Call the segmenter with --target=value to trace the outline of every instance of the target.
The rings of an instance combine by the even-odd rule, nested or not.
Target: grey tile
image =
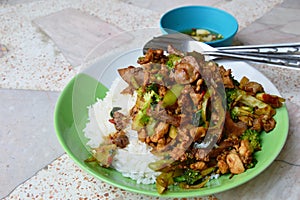
[[[300,9],[300,1],[298,0],[285,0],[282,4],[281,6],[287,8],[295,8],[293,9],[297,8]]]
[[[284,2],[283,4],[280,4],[272,9],[272,10],[256,21],[238,33],[237,36],[238,40],[245,44],[258,44],[275,43],[300,42],[300,6],[292,6],[300,3],[298,0],[288,0],[289,3]]]
[[[97,17],[88,14],[72,8],[68,8],[49,15],[38,18],[34,20],[34,23],[38,25],[42,32],[45,32],[56,44],[66,58],[73,66],[77,66],[81,64],[89,53],[100,43],[111,36],[119,34],[122,30],[113,25],[109,24]]]
[[[265,16],[258,20],[258,22],[270,25],[275,25],[273,26],[280,25],[284,25],[290,22],[294,21],[298,21],[300,16],[300,9],[284,8],[280,6],[275,8],[270,12],[265,15]]]
[[[34,175],[39,170],[44,167],[58,157],[64,152],[56,137],[53,124],[53,114],[56,101],[59,94],[60,93],[54,92],[19,90],[0,89],[0,172],[0,181],[1,185],[0,190],[0,198],[6,195],[18,185]]]

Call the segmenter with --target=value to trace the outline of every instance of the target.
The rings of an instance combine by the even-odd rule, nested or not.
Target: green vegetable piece
[[[255,166],[257,163],[258,162],[256,158],[253,158],[251,163],[247,164],[246,167],[248,169],[255,167]]]
[[[97,162],[96,158],[93,156],[91,156],[89,157],[83,161],[88,163],[91,162]]]
[[[149,122],[150,118],[146,113],[140,110],[135,116],[133,119],[132,124],[132,129],[138,131],[140,130]]]
[[[256,98],[255,97],[248,94],[244,91],[239,89],[233,88],[235,89],[226,89],[227,107],[229,109],[230,109],[234,106],[236,102],[239,102],[249,107],[254,108],[255,108],[255,114],[260,115],[265,115],[272,116],[277,112],[271,106]]]
[[[164,172],[159,175],[156,180],[156,187],[159,194],[162,194],[166,189],[167,191],[168,186],[174,184],[173,177],[174,173],[172,170],[171,172],[165,173]]]
[[[187,169],[183,174],[184,175],[178,176],[173,178],[174,182],[184,182],[189,185],[192,185],[196,182],[203,178],[203,176],[202,176],[200,171],[196,171],[191,169]]]
[[[202,105],[202,112],[201,110],[202,119],[204,122],[209,120],[210,116],[209,115],[208,109],[209,111],[208,107],[208,103],[210,98],[210,92],[208,91],[207,90],[203,98]]]
[[[160,85],[156,83],[152,83],[148,85],[147,84],[146,91],[147,92],[155,91],[153,92],[158,93],[159,86]]]
[[[167,91],[164,97],[163,98],[163,104],[161,104],[165,107],[171,106],[171,105],[175,104],[184,86],[179,84],[174,84],[176,85],[173,85],[171,89]]]
[[[233,107],[230,113],[231,114],[231,118],[234,120],[235,120],[239,119],[237,118],[243,116],[253,117],[253,108],[248,106],[239,106],[241,107],[234,106],[236,107]]]
[[[226,93],[227,107],[227,109],[231,109],[235,102],[239,100],[241,98],[241,94],[238,93],[238,89],[235,88],[231,89],[227,88],[225,89]]]
[[[241,139],[244,140],[249,140],[250,144],[253,149],[257,151],[260,150],[261,150],[260,135],[260,133],[254,130],[248,129],[242,134],[244,135],[241,135]]]
[[[153,90],[147,91],[149,92],[143,93],[142,94],[141,89],[139,89],[138,92],[138,98],[136,104],[140,109],[138,112],[134,117],[132,123],[132,129],[138,131],[150,122],[151,118],[147,114],[147,109],[149,109],[151,105],[156,104],[159,100],[159,95]]]
[[[173,69],[176,64],[176,63],[180,62],[181,58],[179,55],[171,54],[168,56],[168,61],[166,62],[167,66],[169,69]]]
[[[210,179],[209,175],[208,177],[206,177],[203,181],[198,184],[194,185],[189,185],[184,183],[184,182],[179,184],[180,187],[186,189],[198,189],[204,187],[206,184]]]
[[[186,181],[186,176],[182,175],[180,176],[178,176],[173,178],[174,182],[179,182],[177,183],[184,182]]]
[[[160,184],[160,182],[156,181],[156,188],[158,193],[161,194],[166,190],[167,190],[167,186],[166,188],[165,184]]]
[[[216,167],[211,167],[207,168],[201,171],[201,175],[204,177],[210,174],[215,171]]]
[[[153,170],[156,171],[160,171],[167,167],[171,166],[172,165],[174,161],[170,160],[160,160],[153,162],[149,163],[148,167]]]
[[[117,111],[121,110],[123,108],[119,107],[113,107],[110,113],[110,117],[114,118],[113,117],[114,113]]]
[[[149,117],[149,121],[148,121],[146,126],[147,134],[148,136],[152,136],[153,135],[155,131],[155,127],[157,122],[154,118]]]

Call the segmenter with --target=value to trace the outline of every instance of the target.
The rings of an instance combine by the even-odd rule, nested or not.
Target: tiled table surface
[[[105,1],[56,0],[50,1],[20,0],[1,0],[0,6],[0,140],[0,198],[11,199],[105,199],[157,199],[152,197],[127,192],[111,186],[94,178],[77,167],[74,163],[63,151],[56,138],[53,126],[53,112],[57,98],[70,79],[79,72],[81,61],[92,48],[94,44],[122,31],[128,31],[140,28],[158,27],[159,19],[162,13],[171,8],[181,5],[197,4],[214,6],[226,10],[234,15],[239,21],[240,27],[235,43],[250,44],[277,43],[282,42],[300,42],[300,0],[253,0],[195,0],[186,1],[182,0],[168,1],[119,0]],[[299,199],[300,175],[300,134],[300,71],[253,63],[251,64],[268,77],[276,86],[285,98],[290,117],[290,128],[287,143],[277,159],[269,168],[260,175],[249,182],[231,190],[210,196],[202,199]]]

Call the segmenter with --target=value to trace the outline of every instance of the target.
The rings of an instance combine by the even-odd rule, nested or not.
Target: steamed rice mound
[[[130,109],[134,106],[136,99],[136,95],[120,94],[121,91],[127,87],[127,83],[118,77],[113,83],[110,89],[107,93],[104,99],[98,99],[96,103],[88,107],[88,122],[84,130],[85,137],[89,139],[86,145],[89,149],[96,148],[104,142],[104,138],[110,134],[116,132],[115,126],[107,119],[110,119],[110,113],[113,107],[121,107],[120,112],[128,116]],[[136,131],[127,129],[126,134],[129,139],[129,144],[123,149],[118,148],[116,154],[113,159],[112,166],[124,176],[136,180],[138,184],[151,184],[155,183],[155,180],[159,173],[152,170],[148,167],[148,164],[159,159],[150,152],[152,148],[138,140]]]

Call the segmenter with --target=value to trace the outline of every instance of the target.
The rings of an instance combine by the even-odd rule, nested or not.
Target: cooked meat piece
[[[157,143],[160,145],[163,145],[161,146],[165,145],[166,141],[165,137],[163,137],[159,139]]]
[[[133,87],[127,86],[129,87],[126,87],[123,91],[122,89],[121,94],[128,94],[133,95],[135,90]]]
[[[129,140],[127,136],[123,134],[119,135],[119,136],[115,138],[114,143],[115,144],[119,147],[121,148],[125,148],[129,143]]]
[[[239,87],[243,90],[244,90],[249,93],[249,94],[254,95],[259,92],[263,92],[264,90],[264,89],[261,84],[260,84],[256,82],[250,81],[249,80],[247,77],[243,77],[240,82],[240,86]]]
[[[260,132],[263,128],[263,123],[261,118],[254,118],[253,123],[251,129],[253,130],[257,130],[255,131]]]
[[[144,82],[144,86],[148,84],[149,83],[154,83],[163,85],[167,86],[175,81],[170,76],[170,72],[168,68],[167,69],[167,65],[155,63],[146,63],[148,64],[144,64],[143,66],[145,73]]]
[[[130,67],[119,69],[118,68],[118,72],[124,81],[128,83],[130,87],[132,87],[136,89],[144,83],[144,72],[143,68],[139,67],[138,67],[128,66]]]
[[[258,82],[249,81],[249,79],[245,77],[243,77],[240,82],[240,86],[239,87],[243,90],[244,90],[250,94],[250,95],[254,95],[260,92],[264,92],[264,89],[261,84],[257,83]]]
[[[166,87],[163,85],[159,85],[158,92],[159,96],[164,96],[165,95],[167,91],[167,87]]]
[[[163,138],[166,133],[168,133],[169,128],[169,124],[164,122],[159,122],[157,126],[156,125],[154,133],[151,137],[150,135],[150,140],[155,143],[156,143],[160,140],[159,139]]]
[[[158,104],[155,109],[156,110],[148,109],[146,114],[155,119],[159,119],[158,120],[172,125],[177,127],[179,126],[181,122],[181,118],[179,116],[173,115],[168,114],[166,110],[159,104]]]
[[[180,84],[187,84],[191,83],[195,81],[200,77],[200,73],[198,64],[194,57],[190,56],[186,56],[179,62],[181,63],[176,64],[174,70],[174,77],[176,82]]]
[[[207,129],[201,126],[199,127],[195,127],[190,129],[190,134],[193,139],[193,141],[197,141],[204,137],[205,137]]]
[[[171,158],[175,160],[179,160],[183,161],[183,158],[185,158],[185,151],[187,150],[179,148],[174,148],[170,153]]]
[[[247,164],[251,162],[252,160],[252,154],[254,150],[251,146],[249,140],[241,140],[239,150],[238,148],[238,152],[243,162],[243,163]]]
[[[177,129],[177,134],[178,134],[176,138],[179,142],[179,146],[185,149],[186,151],[192,142],[193,138],[190,137],[189,131],[187,127],[180,127],[178,128]]]
[[[169,78],[165,76],[168,76],[169,74],[169,70],[167,66],[168,65],[161,65],[160,71],[160,75],[161,73],[164,77],[165,78]]]
[[[163,137],[159,139],[157,143],[156,150],[159,151],[165,147],[166,141],[165,137]]]
[[[234,88],[234,84],[233,81],[231,77],[231,69],[227,69],[227,70],[222,66],[220,66],[219,69],[219,71],[221,75],[223,82],[225,88]]]
[[[244,75],[240,81],[240,85],[238,86],[242,87],[250,81],[246,76],[245,77]]]
[[[199,162],[192,163],[190,166],[191,169],[195,170],[199,170],[200,171],[205,169],[206,167],[207,169],[206,163],[202,161],[197,161]]]
[[[256,95],[256,98],[270,105],[274,108],[278,108],[282,106],[282,105],[285,100],[285,99],[282,98],[278,96],[274,95],[272,95],[264,93],[260,93]]]
[[[130,120],[130,118],[120,112],[116,111],[115,113],[114,111],[113,117],[115,124],[115,128],[118,130],[122,130],[126,128],[129,124]]]
[[[194,68],[191,64],[187,63],[180,63],[175,66],[174,77],[176,82],[180,84],[188,84],[195,81],[198,78],[199,74],[194,74]]]
[[[161,65],[156,63],[146,63],[148,64],[144,64],[142,65],[145,70],[152,74],[158,73],[159,71],[159,69]]]
[[[194,105],[190,96],[189,93],[186,93],[185,95],[184,90],[178,98],[178,109],[180,109],[181,113],[188,115],[186,116],[190,118],[191,118],[192,112],[193,114],[193,109]]]
[[[198,61],[194,56],[190,56],[188,55],[184,57],[183,57],[181,61],[183,63],[187,63],[191,64],[194,68],[194,72],[197,73],[201,74],[200,73],[200,66],[198,66],[202,63],[199,61],[203,61],[202,58],[204,57],[200,57],[200,58]]]
[[[141,142],[145,142],[147,137],[147,133],[145,129],[143,127],[142,129],[138,131],[138,138]]]
[[[236,123],[232,120],[229,112],[226,112],[226,113],[224,128],[225,133],[228,137],[232,136],[234,136],[238,137],[242,135],[247,128],[247,126],[244,122],[240,122],[242,121]]]
[[[264,91],[262,85],[256,82],[249,82],[243,87],[243,91],[244,90],[250,93],[250,94],[254,94],[253,95],[259,92],[263,92]]]
[[[205,161],[205,162],[210,160],[210,154],[212,150],[212,146],[216,144],[214,142],[210,143],[210,141],[207,142],[205,137],[204,141],[203,141],[200,143],[195,142],[191,151],[192,154],[195,159],[199,161]]]
[[[114,134],[109,136],[111,141],[113,141],[111,142],[117,146],[117,147],[124,148],[129,144],[129,140],[124,131],[119,131],[115,133]]]
[[[244,122],[247,126],[252,127],[253,125],[253,121],[254,119],[252,117],[248,116],[239,116],[238,119],[242,122]]]
[[[167,50],[169,54],[173,54],[181,56],[184,56],[184,53],[178,50],[171,45],[168,45],[168,49]]]
[[[182,93],[186,94],[190,94],[189,95],[195,106],[198,106],[203,98],[203,94],[197,93],[195,92],[194,88],[190,85],[185,85],[185,86],[182,91]]]
[[[170,72],[167,66],[168,65],[161,65],[158,74],[154,74],[154,77],[155,75],[157,81],[166,86],[171,85],[173,85],[175,81],[174,80],[170,75]]]
[[[117,147],[115,144],[107,144],[105,145],[101,145],[97,148],[93,149],[92,154],[93,152],[93,155],[99,163],[101,166],[106,167],[110,167],[113,161],[113,157],[114,157],[116,153]]]
[[[170,155],[174,160],[179,160],[179,158],[182,162],[185,157],[185,159],[187,158],[185,154],[185,153],[189,148],[193,140],[194,139],[190,137],[188,129],[179,127],[177,130],[177,135],[176,139],[171,142],[170,145],[172,145],[173,149],[171,150]],[[176,142],[173,142],[174,141]]]
[[[267,120],[263,123],[264,132],[265,130],[267,133],[274,129],[275,125],[276,125],[276,121],[272,118],[271,118]]]
[[[150,81],[150,73],[149,72],[145,70],[144,73],[144,77],[143,86],[146,86]]]
[[[166,61],[166,56],[164,54],[163,50],[159,49],[153,50],[155,49],[149,49],[145,55],[144,57],[140,57],[137,62],[138,63],[140,64],[144,64],[152,62],[157,63],[165,63]]]
[[[231,151],[226,157],[226,163],[228,164],[230,172],[233,174],[239,174],[244,172],[245,170],[243,163],[240,158],[239,156],[235,151]]]
[[[250,144],[249,140],[241,140],[239,150],[239,154],[243,156],[247,156],[252,154],[251,153],[253,152],[253,149]]]
[[[221,160],[219,160],[217,164],[218,167],[221,174],[225,174],[229,172],[229,167],[226,162],[227,161]]]
[[[208,149],[194,149],[194,156],[196,160],[201,161],[209,161],[209,155],[208,157],[209,151]]]
[[[147,136],[145,142],[148,144],[152,143],[150,137],[151,136]]]
[[[223,152],[228,149],[233,147],[239,143],[239,142],[238,138],[234,137],[236,138],[228,138],[224,140],[221,142],[220,143],[218,147],[213,149],[209,152],[209,157],[211,158],[215,158],[221,154]]]
[[[202,84],[203,86],[204,80],[201,78],[197,80],[196,87],[195,91],[198,92],[202,91],[201,90]]]

